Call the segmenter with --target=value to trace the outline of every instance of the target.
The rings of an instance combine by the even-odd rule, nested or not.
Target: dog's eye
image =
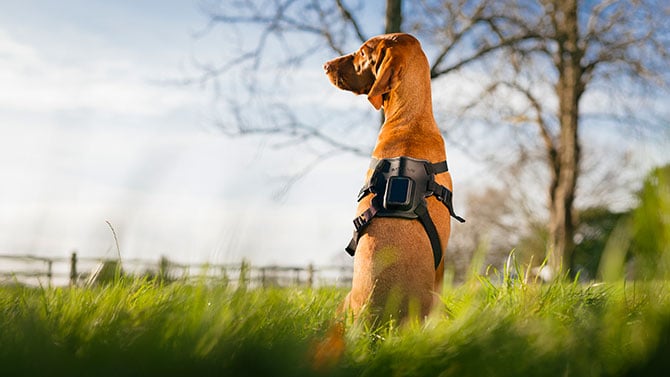
[[[365,57],[365,53],[364,50],[360,50],[360,53],[361,57]]]

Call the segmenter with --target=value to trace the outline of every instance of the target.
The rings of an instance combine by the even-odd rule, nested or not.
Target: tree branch
[[[365,42],[368,38],[364,34],[359,24],[353,16],[351,12],[349,11],[341,0],[336,0],[337,5],[344,19],[348,21],[352,26],[355,32],[358,39],[361,43]],[[344,55],[343,51],[340,55]]]

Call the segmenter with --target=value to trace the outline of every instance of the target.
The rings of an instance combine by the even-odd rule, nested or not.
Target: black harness
[[[358,201],[370,194],[375,194],[371,201],[371,206],[353,221],[355,229],[352,239],[345,250],[353,257],[361,234],[375,216],[411,219],[419,219],[429,237],[434,256],[435,268],[437,268],[442,258],[442,248],[436,228],[428,212],[426,198],[434,196],[447,207],[452,217],[462,223],[464,219],[454,213],[452,201],[452,192],[435,181],[435,175],[448,171],[447,161],[432,163],[428,161],[403,156],[378,160],[373,158],[370,168],[374,170],[369,180],[359,192]]]

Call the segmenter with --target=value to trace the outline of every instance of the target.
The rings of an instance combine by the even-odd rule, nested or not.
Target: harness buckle
[[[373,206],[369,208],[354,219],[353,221],[355,228],[357,231],[361,229],[367,225],[375,215],[377,213],[377,209]]]
[[[366,196],[372,192],[372,191],[370,186],[365,186],[360,190],[358,195],[357,197],[357,201],[359,202]]]
[[[451,202],[451,191],[450,191],[443,186],[439,185],[438,190],[433,190],[433,194],[438,200],[439,201],[444,203]]]

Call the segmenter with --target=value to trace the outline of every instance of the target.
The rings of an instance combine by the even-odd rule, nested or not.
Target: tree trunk
[[[581,64],[583,53],[579,45],[579,33],[577,21],[577,0],[554,1],[555,10],[554,19],[556,30],[557,51],[554,60],[559,75],[556,87],[559,102],[558,117],[560,129],[559,133],[557,153],[552,162],[552,182],[550,186],[549,201],[550,214],[548,256],[549,265],[554,273],[561,274],[570,269],[574,247],[574,230],[573,205],[579,172],[580,150],[578,135],[579,109],[579,101],[584,89],[582,81],[583,71]]]
[[[385,34],[394,33],[398,33],[402,31],[401,27],[402,21],[402,0],[387,0],[386,5],[385,32]],[[380,128],[385,121],[385,114],[383,108],[380,112]]]
[[[386,5],[385,33],[394,33],[401,32],[402,16],[402,0],[387,0]]]

